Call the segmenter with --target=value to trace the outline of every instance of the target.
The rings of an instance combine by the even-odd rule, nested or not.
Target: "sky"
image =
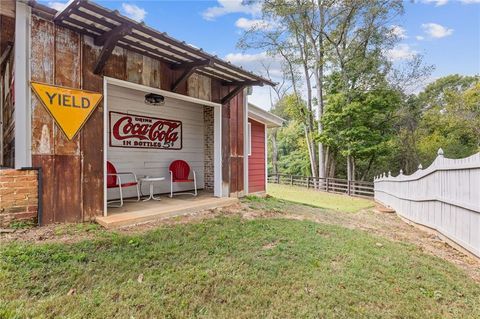
[[[147,25],[218,56],[261,75],[264,71],[263,65],[269,65],[273,77],[280,74],[280,63],[260,50],[241,51],[236,45],[243,31],[253,24],[261,24],[260,5],[248,5],[240,0],[219,0],[215,1],[199,0],[195,1],[181,0],[119,1],[107,0],[94,2],[111,9],[117,9],[123,14],[137,21],[144,21]],[[415,54],[423,54],[425,63],[436,67],[428,81],[450,74],[475,75],[480,73],[480,0],[417,0],[404,2],[405,13],[392,22],[392,27],[401,39],[398,45],[388,53],[390,57],[395,63],[401,63],[409,59]],[[248,101],[268,110],[271,106],[270,89],[266,87],[254,87],[253,92]],[[42,2],[58,10],[62,9],[67,1],[56,1],[42,0]]]

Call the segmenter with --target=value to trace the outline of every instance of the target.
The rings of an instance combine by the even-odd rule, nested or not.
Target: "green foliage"
[[[345,156],[352,155],[355,159],[356,177],[371,180],[373,176],[388,171],[397,172],[401,169],[407,174],[413,173],[421,163],[425,168],[436,158],[438,148],[443,148],[446,157],[455,158],[463,158],[480,151],[480,77],[474,77],[454,75],[441,78],[430,84],[417,95],[404,96],[401,91],[385,86],[372,90],[356,91],[349,96],[335,86],[339,78],[338,74],[333,74],[329,77],[328,98],[322,121],[323,132],[318,139],[333,151],[337,152],[334,158],[337,168],[334,175],[345,179]],[[302,175],[309,171],[308,162],[308,151],[299,125],[291,122],[277,137],[278,144],[287,145],[280,154],[279,163],[282,163],[279,173]],[[306,156],[302,163],[301,156]]]
[[[277,136],[279,157],[278,166],[280,172],[287,174],[306,175],[310,175],[310,165],[307,145],[304,136],[303,124],[296,121],[292,121],[286,126],[277,131]]]

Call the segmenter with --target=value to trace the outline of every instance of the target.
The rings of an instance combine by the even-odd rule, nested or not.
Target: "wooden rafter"
[[[99,74],[102,72],[105,65],[108,59],[115,47],[118,41],[126,35],[131,33],[132,31],[131,27],[120,26],[110,31],[103,34],[95,39],[95,44],[103,44],[103,46],[99,57],[96,63],[94,71],[95,74]]]
[[[182,69],[197,68],[208,66],[212,66],[213,65],[213,61],[211,60],[199,60],[197,61],[184,63],[173,66],[172,69],[175,70]]]
[[[191,76],[195,71],[197,69],[204,66],[209,65],[213,65],[213,61],[211,60],[199,60],[201,61],[196,61],[192,62],[184,63],[172,66],[172,69],[176,70],[180,69],[184,69],[184,71],[180,77],[174,82],[171,88],[173,92]]]
[[[231,91],[224,97],[222,98],[221,103],[222,105],[226,104],[234,97],[249,85],[245,85],[243,84],[236,87]]]
[[[132,33],[132,27],[128,26],[121,25],[107,32],[105,32],[99,36],[94,39],[94,44],[100,46],[104,45],[109,39],[113,38],[117,40],[117,41],[121,38],[127,35]]]
[[[264,84],[263,82],[259,81],[230,81],[232,82],[227,81],[223,81],[221,82],[222,86],[236,86],[240,85],[251,86],[263,86]]]

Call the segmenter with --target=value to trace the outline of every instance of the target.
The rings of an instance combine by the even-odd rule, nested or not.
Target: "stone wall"
[[[205,189],[213,191],[214,187],[214,107],[208,106],[204,106],[204,169],[204,177]]]
[[[26,170],[4,169],[0,171],[0,227],[7,227],[13,220],[33,220],[37,218],[38,204],[38,172],[35,170]]]

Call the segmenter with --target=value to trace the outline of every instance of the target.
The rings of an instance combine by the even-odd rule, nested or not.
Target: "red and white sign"
[[[138,148],[182,150],[182,122],[180,121],[157,118],[140,115],[121,113],[112,111],[109,113],[110,119],[110,146],[115,147]]]

